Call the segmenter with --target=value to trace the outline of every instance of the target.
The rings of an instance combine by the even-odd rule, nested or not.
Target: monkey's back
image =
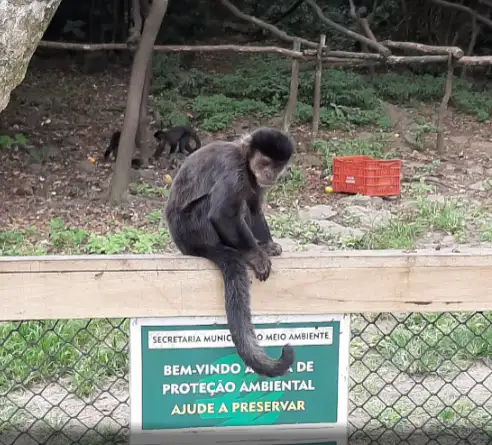
[[[213,187],[219,182],[223,181],[227,175],[232,172],[239,171],[244,160],[239,151],[237,144],[230,142],[221,142],[212,142],[204,146],[199,150],[191,154],[186,158],[175,177],[171,186],[168,200],[166,208],[166,213],[179,213],[185,211],[191,203],[200,199],[209,194]]]
[[[212,142],[187,157],[176,175],[171,186],[168,201],[165,208],[165,216],[170,234],[179,250],[185,254],[193,254],[193,249],[201,245],[212,245],[220,241],[208,218],[208,214],[210,207],[209,195],[213,187],[222,182],[231,172],[236,173],[241,171],[240,165],[244,162],[237,145],[231,142]]]

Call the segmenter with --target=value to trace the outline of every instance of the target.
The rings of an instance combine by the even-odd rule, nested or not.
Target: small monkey
[[[159,144],[154,154],[154,159],[157,160],[162,154],[168,143],[170,146],[170,150],[169,155],[175,154],[177,147],[179,152],[185,153],[185,149],[189,154],[197,150],[201,147],[201,142],[197,134],[193,129],[183,126],[177,126],[167,130],[159,130],[154,133],[154,137],[159,143]],[[193,150],[190,145],[190,137],[195,141],[195,147]]]
[[[118,153],[118,148],[121,135],[121,131],[115,131],[112,135],[108,146],[104,154],[104,161],[108,161],[112,152],[116,161]],[[141,167],[142,163],[141,159],[136,158],[132,158],[131,165],[133,168],[137,169]]]
[[[215,263],[221,271],[225,286],[225,306],[229,329],[238,353],[246,365],[252,368],[257,374],[272,377],[280,376],[286,373],[294,362],[294,351],[288,343],[284,346],[280,359],[276,360],[269,357],[257,342],[251,317],[250,300],[250,284],[246,265],[253,268],[257,280],[264,281],[269,278],[271,267],[269,256],[279,256],[282,251],[281,246],[273,241],[261,207],[265,192],[284,175],[294,151],[294,144],[288,136],[273,128],[260,128],[236,141],[213,141],[187,157],[175,177],[170,189],[168,201],[164,212],[170,233],[176,246],[183,254],[206,258]]]

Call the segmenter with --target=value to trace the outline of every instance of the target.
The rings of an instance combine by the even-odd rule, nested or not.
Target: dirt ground
[[[83,74],[70,62],[51,62],[33,59],[23,83],[14,91],[7,109],[0,114],[0,134],[13,136],[21,132],[27,139],[28,150],[16,148],[0,150],[3,167],[0,176],[0,223],[3,229],[17,230],[35,226],[42,233],[47,230],[49,219],[55,216],[62,218],[68,225],[86,229],[94,233],[104,233],[121,225],[145,226],[144,215],[162,206],[162,200],[157,197],[132,196],[130,203],[121,207],[109,207],[103,198],[110,182],[112,164],[103,162],[102,156],[112,131],[121,128],[126,101],[129,69],[118,68],[91,75]],[[408,185],[419,181],[424,170],[427,184],[434,187],[437,194],[457,197],[467,202],[476,202],[490,211],[492,207],[492,193],[483,184],[492,177],[492,127],[490,121],[480,124],[474,117],[448,110],[445,133],[446,155],[437,157],[432,138],[424,150],[417,150],[405,135],[416,113],[431,122],[435,122],[437,106],[419,105],[418,109],[404,109],[387,104],[393,128],[385,136],[390,139],[393,152],[403,159],[402,196],[384,204],[388,208],[402,205]],[[296,162],[308,181],[297,198],[302,205],[328,204],[336,207],[343,195],[324,193],[326,182],[323,178],[324,162],[317,153],[301,153],[309,137],[309,128],[296,128],[292,134],[301,147]],[[142,180],[155,186],[164,187],[164,174],[173,172],[166,169],[155,168],[141,171],[132,170],[132,181]],[[368,129],[357,133],[335,132],[321,132],[323,138],[369,137]],[[224,136],[199,133],[204,142]],[[96,163],[89,162],[88,157],[96,158]],[[237,128],[245,127],[240,123],[234,123]]]

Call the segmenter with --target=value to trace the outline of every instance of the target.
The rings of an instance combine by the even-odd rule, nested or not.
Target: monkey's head
[[[283,133],[275,129],[269,128],[259,128],[251,134],[247,136],[243,139],[243,146],[248,147],[248,161],[250,170],[256,179],[259,186],[263,188],[270,187],[276,184],[280,178],[284,175],[294,152],[294,145],[291,139]]]
[[[162,130],[157,130],[154,134],[154,138],[158,141],[160,142],[161,141],[164,139],[164,131]]]

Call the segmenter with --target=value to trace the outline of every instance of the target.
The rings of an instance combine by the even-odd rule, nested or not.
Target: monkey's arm
[[[264,244],[272,242],[271,234],[266,220],[262,211],[261,207],[250,209],[251,215],[251,229],[253,234],[260,244]]]
[[[231,177],[222,182],[217,182],[210,192],[210,209],[207,217],[214,227],[222,241],[225,245],[244,251],[258,250],[259,247],[251,230],[248,226],[244,218],[243,209],[243,201],[236,183],[237,179]]]
[[[277,256],[281,254],[282,250],[281,246],[273,241],[268,225],[260,205],[259,203],[258,206],[250,209],[250,213],[251,229],[253,234],[257,240],[260,247],[270,256]]]

